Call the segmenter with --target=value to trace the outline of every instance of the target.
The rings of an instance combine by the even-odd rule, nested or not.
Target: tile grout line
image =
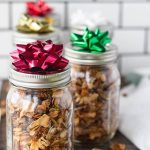
[[[5,29],[7,28],[0,28],[0,32],[12,31],[11,30],[10,28]],[[9,27],[9,24],[8,25]]]
[[[123,55],[119,54],[118,64],[118,68],[121,74],[122,74],[122,56]]]
[[[13,3],[11,2],[8,4],[10,5],[9,8],[10,6],[9,13],[9,21],[10,25],[9,23],[10,28],[11,32],[12,30],[13,26],[12,28],[13,24],[13,6],[12,8]],[[11,37],[11,43],[13,43],[13,37]]]
[[[123,2],[119,2],[119,17],[118,15],[119,19],[119,28],[122,28],[123,26]]]
[[[149,40],[148,28],[146,28],[145,31],[145,36],[144,49],[144,54],[148,54],[148,38]]]
[[[121,59],[122,56],[119,54],[117,62],[118,64],[118,68],[121,73],[122,66]]]
[[[129,30],[139,30],[150,29],[150,27],[145,27],[131,26],[125,26],[123,27],[115,27],[115,29]]]
[[[0,55],[0,58],[3,59],[9,59],[9,56],[5,54],[4,55]]]
[[[12,2],[9,2],[9,30],[12,30]]]
[[[69,21],[68,18],[69,20],[68,16],[69,18],[68,14],[68,10],[69,12],[68,7],[68,2],[64,2],[65,6],[64,14],[64,18],[65,24],[64,29],[68,29],[69,23]]]

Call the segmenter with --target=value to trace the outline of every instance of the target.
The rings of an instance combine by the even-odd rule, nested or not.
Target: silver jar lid
[[[42,75],[32,74],[23,73],[16,71],[12,68],[10,70],[9,81],[16,86],[19,86],[27,88],[33,88],[37,89],[42,88],[49,88],[62,87],[66,85],[70,82],[70,67],[67,67],[64,71],[57,73],[50,74],[46,75]]]
[[[65,57],[72,63],[86,65],[101,65],[106,64],[111,62],[116,61],[116,60],[118,56],[117,50],[117,46],[116,46],[112,44],[107,45],[106,47],[106,51],[104,53],[94,54],[86,52],[81,52],[77,51],[76,52],[77,48],[73,47],[69,44],[65,47]]]
[[[47,40],[51,39],[51,40],[55,42],[53,43],[59,43],[60,41],[60,36],[59,34],[60,30],[55,28],[52,30],[54,30],[53,32],[41,34],[35,33],[22,33],[16,30],[14,30],[13,35],[13,44],[25,44],[37,41],[38,40]]]

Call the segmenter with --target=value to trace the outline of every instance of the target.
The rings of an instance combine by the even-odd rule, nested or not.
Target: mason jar
[[[114,136],[116,131],[118,127],[119,119],[119,102],[120,80],[120,75],[116,64],[117,58],[117,53],[116,46],[110,45],[106,47],[106,51],[102,53],[94,54],[86,52],[81,52],[74,50],[73,51],[74,47],[68,45],[65,49],[65,57],[70,60],[71,66],[71,76],[72,80],[70,85],[70,89],[72,93],[74,104],[75,109],[74,114],[74,128],[75,142],[80,144],[81,143],[91,143],[102,144],[110,139]]]
[[[30,74],[22,73],[18,72],[11,68],[9,82],[10,80],[11,87],[8,93],[7,100],[7,150],[68,150],[72,150],[72,143],[73,127],[72,123],[73,115],[73,103],[71,95],[68,89],[68,87],[70,80],[70,69],[68,68],[61,72],[54,72],[51,74],[46,75]]]
[[[43,41],[50,39],[53,41],[55,42],[53,43],[61,43],[60,34],[61,31],[60,30],[55,28],[52,32],[48,33],[39,34],[37,33],[23,33],[16,30],[14,30],[13,35],[13,45],[20,44],[25,44],[37,41],[38,40],[45,40]]]
[[[57,17],[57,14],[53,13],[54,14],[43,16],[44,17],[37,16],[33,16],[25,13],[21,15],[17,25],[14,30],[13,33],[13,43],[14,45],[19,44],[26,44],[37,41],[38,40],[42,40],[46,41],[46,40],[50,39],[55,43],[60,43],[60,31],[56,25],[54,24],[58,24],[59,21],[57,21],[59,17]]]

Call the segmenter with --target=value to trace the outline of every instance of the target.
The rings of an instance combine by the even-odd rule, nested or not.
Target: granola
[[[126,150],[126,145],[124,144],[111,144],[110,149],[113,150]]]
[[[72,150],[71,144],[72,140],[72,125],[73,103],[71,97],[67,88],[57,89],[41,89],[37,90],[25,89],[20,89],[13,87],[10,92],[8,99],[8,112],[9,114],[7,126],[11,126],[12,130],[12,139],[9,136],[8,140],[12,140],[12,147],[8,150]]]
[[[118,105],[119,105],[118,101],[120,85],[120,79],[119,74],[116,68],[111,65],[101,67],[99,66],[78,65],[72,64],[72,68],[71,73],[72,81],[70,87],[75,105],[74,123],[75,129],[75,138],[76,142],[80,142],[85,143],[88,141],[97,143],[106,141],[109,139],[113,137],[118,126]]]

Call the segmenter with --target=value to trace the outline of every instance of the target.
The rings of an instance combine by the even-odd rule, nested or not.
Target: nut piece
[[[39,125],[45,127],[45,128],[49,126],[49,122],[50,118],[48,115],[44,114],[44,115],[40,117],[37,121],[39,122]]]
[[[126,150],[126,145],[124,144],[113,144],[110,146],[111,150]]]
[[[97,148],[92,148],[92,150],[101,150],[103,149]]]
[[[37,143],[39,142],[35,141],[32,141],[31,144],[30,149],[33,150],[39,150],[38,144]]]

